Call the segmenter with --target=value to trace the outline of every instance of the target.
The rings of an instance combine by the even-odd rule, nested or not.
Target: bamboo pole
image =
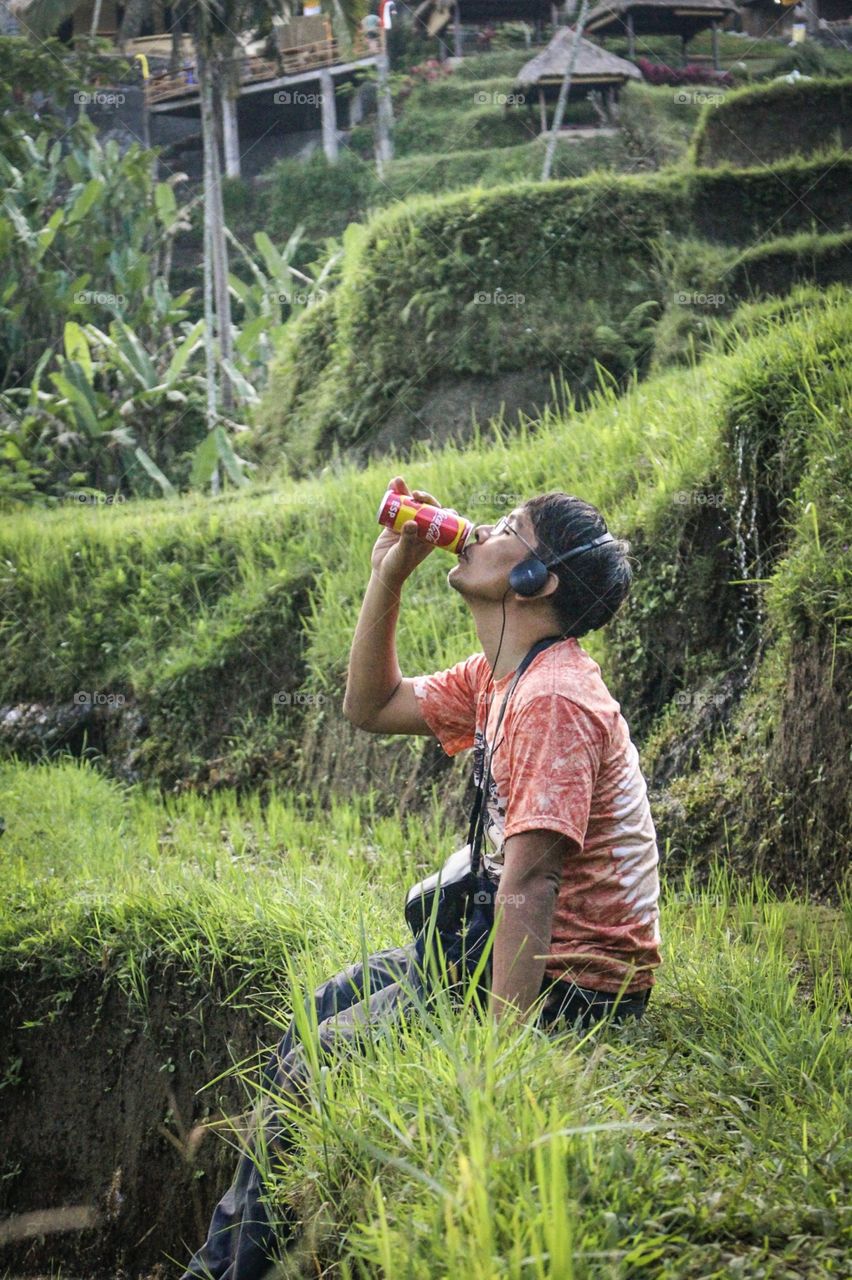
[[[393,114],[388,78],[389,70],[385,27],[380,26],[380,50],[378,61],[377,146],[377,171],[380,181],[383,177],[385,165],[393,159],[393,143],[392,136]]]
[[[574,36],[553,119],[542,170],[541,181],[549,180],[552,170],[556,141],[563,120],[575,64],[579,53],[580,44],[589,7],[588,0],[582,0],[579,16],[574,32]]]

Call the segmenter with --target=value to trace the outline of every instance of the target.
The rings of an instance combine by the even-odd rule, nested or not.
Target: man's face
[[[467,598],[502,601],[508,586],[508,574],[513,567],[531,555],[537,543],[531,520],[522,506],[492,524],[483,524],[476,527],[472,538],[456,564],[449,572],[448,583]]]

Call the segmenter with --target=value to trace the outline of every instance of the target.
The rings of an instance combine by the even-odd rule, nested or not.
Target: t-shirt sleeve
[[[610,729],[600,718],[562,694],[550,693],[536,696],[518,708],[506,733],[509,770],[509,787],[503,838],[528,830],[545,829],[561,832],[581,846],[584,842],[595,784],[608,743]]]
[[[463,660],[446,670],[414,678],[413,689],[423,718],[438,740],[447,755],[452,756],[463,750],[473,746],[476,720],[476,703],[478,691],[478,674],[484,655],[476,654]]]

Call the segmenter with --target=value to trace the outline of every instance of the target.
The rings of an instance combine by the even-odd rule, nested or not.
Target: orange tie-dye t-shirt
[[[503,869],[505,839],[528,830],[546,829],[563,833],[571,842],[555,907],[546,976],[596,990],[636,992],[655,985],[654,971],[660,964],[658,851],[644,777],[620,707],[607,690],[598,666],[573,637],[551,645],[533,659],[510,697],[493,752],[483,848],[484,869],[497,880]],[[486,746],[491,747],[502,700],[515,672],[511,672],[488,687],[490,671],[485,655],[479,652],[444,671],[415,678],[413,687],[423,717],[449,756],[473,747],[475,782],[481,784]]]

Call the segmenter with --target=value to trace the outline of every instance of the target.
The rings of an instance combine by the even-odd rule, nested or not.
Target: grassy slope
[[[401,108],[395,157],[380,180],[376,174],[371,145],[362,148],[357,129],[343,145],[337,162],[330,165],[318,151],[308,161],[282,160],[269,169],[256,193],[246,184],[230,185],[228,222],[249,243],[253,226],[261,225],[275,239],[285,242],[300,223],[308,240],[303,254],[317,253],[325,236],[340,236],[352,220],[364,220],[374,211],[412,195],[447,193],[477,184],[487,186],[540,178],[544,152],[536,119],[529,120],[525,110],[475,103],[475,93],[510,92],[512,78],[468,80],[456,74],[447,81],[418,88]],[[696,103],[675,103],[670,89],[630,83],[621,97],[621,111],[625,134],[612,137],[588,137],[580,141],[560,141],[554,158],[553,178],[579,177],[596,169],[629,171],[674,163],[684,156],[702,107]],[[588,107],[571,113],[586,118]]]
[[[845,828],[842,717],[830,742],[811,724],[799,772],[772,753],[802,716],[785,691],[803,645],[816,646],[809,683],[826,695],[825,717],[845,695],[850,645],[842,621],[852,608],[848,560],[841,552],[849,534],[849,340],[852,306],[848,290],[800,291],[787,303],[764,304],[735,318],[733,334],[699,365],[665,372],[620,397],[607,388],[584,414],[548,414],[525,430],[481,439],[469,450],[420,448],[408,477],[484,522],[521,496],[564,484],[603,508],[612,527],[633,540],[640,568],[630,605],[609,633],[587,638],[640,740],[652,734],[645,758],[652,769],[680,737],[694,742],[661,828],[679,854],[729,847],[747,867],[757,847],[782,878],[807,874],[823,887],[836,876]],[[266,776],[292,782],[306,741],[331,743],[342,773],[381,790],[390,775],[424,760],[425,740],[390,744],[365,762],[340,716],[348,648],[365,584],[376,502],[396,463],[388,458],[360,472],[341,468],[318,481],[217,500],[64,510],[8,522],[2,534],[6,648],[2,697],[59,701],[82,689],[132,696],[149,721],[142,772],[165,779],[193,779],[203,762],[217,757],[217,777],[242,782]],[[424,564],[408,588],[397,637],[404,672],[439,670],[477,647],[469,615],[444,582],[449,560],[438,552]],[[758,705],[732,722],[747,671]],[[724,691],[725,718],[705,723],[698,712]],[[282,690],[308,695],[310,701],[283,707],[275,695]],[[770,580],[765,586],[732,586],[741,578]]]
[[[620,377],[641,364],[652,340],[633,310],[640,302],[659,309],[674,288],[663,263],[667,250],[685,236],[746,249],[770,237],[808,230],[815,217],[821,230],[840,231],[848,221],[848,192],[852,162],[837,156],[814,162],[791,159],[771,168],[678,171],[646,176],[596,174],[572,181],[470,189],[452,196],[412,198],[374,217],[350,244],[342,264],[341,282],[316,317],[308,312],[293,325],[273,367],[261,419],[261,445],[284,451],[294,469],[309,469],[352,444],[363,447],[388,415],[404,413],[413,422],[431,385],[442,379],[485,377],[542,367],[562,373],[576,390],[593,384],[598,361]],[[477,299],[498,289],[522,300],[514,305],[478,305]],[[303,366],[303,352],[311,349],[316,324],[324,331],[323,355]],[[720,280],[707,276],[702,292],[716,291]]]
[[[362,1060],[335,1063],[312,1088],[313,1109],[301,1118],[297,1149],[277,1177],[277,1198],[305,1226],[291,1252],[289,1275],[315,1274],[317,1261],[342,1277],[468,1275],[475,1279],[623,1275],[708,1279],[736,1274],[831,1276],[841,1272],[844,1215],[838,1192],[849,1172],[849,1150],[839,1141],[849,1096],[843,1005],[850,998],[850,970],[841,914],[772,898],[760,882],[737,886],[721,871],[702,893],[687,879],[678,893],[664,888],[661,919],[665,961],[644,1024],[609,1035],[552,1039],[530,1030],[496,1037],[472,1017],[458,1018],[440,1003],[429,1025],[383,1036]],[[137,790],[123,791],[86,767],[72,764],[0,768],[7,824],[2,868],[0,977],[23,968],[52,973],[53,997],[26,1009],[26,1043],[37,1042],[41,1020],[62,1017],[63,1003],[86,973],[123,984],[131,1001],[128,1018],[142,1015],[166,965],[176,966],[194,994],[189,1019],[226,978],[235,1020],[260,1010],[272,1036],[288,1019],[296,997],[363,952],[404,941],[400,889],[420,873],[420,851],[447,837],[439,816],[403,829],[347,804],[321,820],[276,799],[266,809],[226,792],[203,806],[191,798],[163,802]],[[208,1048],[212,1069],[253,1075],[248,1067],[231,1067],[225,1044]],[[174,1070],[184,1073],[178,1020]],[[7,1081],[13,1101],[18,1083],[13,1069]]]
[[[8,611],[2,697],[68,698],[76,689],[133,683],[155,662],[162,673],[183,652],[190,654],[213,642],[218,620],[276,584],[288,595],[303,570],[316,574],[305,618],[307,671],[316,686],[331,688],[342,676],[374,532],[369,513],[395,465],[391,457],[360,472],[342,468],[318,480],[259,487],[248,494],[104,506],[72,504],[51,512],[18,516],[2,528],[4,602]],[[766,389],[751,371],[771,363],[780,349],[799,349],[803,374],[809,364],[808,341],[832,342],[850,313],[846,295],[839,287],[830,293],[827,325],[821,308],[799,312],[798,324],[763,327],[752,346],[709,355],[697,368],[667,371],[619,397],[603,386],[583,415],[546,412],[533,429],[482,438],[471,450],[422,448],[411,468],[423,485],[465,507],[476,521],[487,520],[497,508],[487,494],[534,492],[569,475],[573,486],[606,511],[614,526],[627,531],[644,521],[649,510],[672,508],[674,495],[711,474],[719,459],[721,427],[738,395],[757,406]],[[454,658],[473,638],[466,612],[452,595],[436,632],[426,604],[441,595],[448,561],[436,553],[410,587],[413,605],[401,617],[400,650],[404,668],[423,670]]]

